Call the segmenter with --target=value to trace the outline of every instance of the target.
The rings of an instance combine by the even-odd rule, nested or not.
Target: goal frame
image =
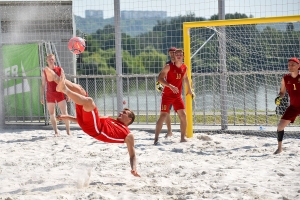
[[[209,27],[224,27],[232,25],[242,25],[259,24],[274,23],[287,22],[300,21],[300,15],[292,15],[290,16],[265,17],[263,18],[246,18],[242,19],[222,20],[207,21],[185,22],[183,24],[183,48],[185,53],[185,57],[184,62],[188,66],[187,75],[192,86],[192,71],[191,62],[190,41],[191,43],[190,36],[190,29],[194,28]],[[186,109],[187,123],[188,125],[186,134],[188,138],[193,137],[193,116],[192,103],[193,101],[191,96],[187,94],[186,99]],[[221,121],[221,127],[227,127],[227,113],[222,118],[226,119]],[[225,71],[221,73],[226,73]]]

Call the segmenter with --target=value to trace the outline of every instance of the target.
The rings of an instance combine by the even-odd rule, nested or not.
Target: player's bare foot
[[[157,145],[158,143],[158,139],[154,139],[154,145]]]
[[[172,132],[168,132],[165,136],[165,138],[171,137],[173,135]]]
[[[59,133],[58,132],[54,134],[54,137],[59,137]]]
[[[282,152],[282,149],[277,149],[274,153],[274,154],[278,154]]]
[[[184,138],[183,138],[179,141],[182,142],[186,142],[188,141]]]
[[[60,79],[56,88],[56,91],[59,92],[65,92],[66,91],[65,78],[64,72],[62,71],[60,78]]]

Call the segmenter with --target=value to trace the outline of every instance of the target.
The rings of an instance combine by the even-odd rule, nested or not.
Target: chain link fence
[[[283,72],[274,73],[274,74],[259,73],[247,74],[233,74],[228,75],[228,125],[242,129],[247,129],[248,126],[256,127],[263,126],[269,126],[275,128],[281,116],[276,111],[274,100],[278,92],[280,82]],[[161,93],[157,92],[155,88],[155,84],[157,80],[157,73],[150,75],[124,75],[122,79],[123,85],[123,96],[124,106],[129,108],[136,113],[136,119],[133,125],[154,125],[159,117],[160,111]],[[220,128],[221,119],[220,90],[220,82],[218,74],[193,74],[193,80],[196,96],[193,101],[193,122],[195,127],[200,126],[210,126],[217,130]],[[100,115],[114,117],[118,117],[117,104],[117,89],[116,76],[100,76],[71,76],[66,78],[80,84],[94,100],[98,108]],[[33,99],[16,98],[5,99],[5,124],[18,123],[32,123],[49,124],[49,118],[46,107],[41,104],[37,107],[32,107],[32,103]],[[70,102],[68,105],[68,113],[76,116],[74,103]],[[172,109],[171,113],[172,119],[172,124],[179,124],[179,120]],[[36,82],[40,83],[40,77],[31,77],[28,82]],[[299,127],[299,120],[296,120],[292,127]],[[39,91],[29,90],[30,96]],[[14,77],[14,79],[24,79],[20,77]],[[241,84],[247,80],[249,84]],[[21,88],[25,89],[25,84]],[[281,107],[282,110],[287,107]]]

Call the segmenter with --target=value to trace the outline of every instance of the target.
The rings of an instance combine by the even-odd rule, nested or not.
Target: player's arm
[[[68,120],[75,123],[78,123],[77,118],[73,116],[67,115],[58,115],[56,118],[59,120]]]
[[[169,65],[165,65],[161,71],[160,72],[158,76],[158,82],[160,82],[163,86],[167,86],[168,83],[165,81],[165,78],[167,74],[170,69],[170,66]]]
[[[286,88],[284,80],[284,78],[282,78],[281,83],[281,85],[280,90],[278,95],[275,99],[275,103],[277,106],[281,104],[280,103],[286,92]]]
[[[44,103],[44,98],[45,84],[46,82],[44,72],[42,72],[41,84],[40,89],[40,101],[43,105]]]
[[[165,79],[166,76],[170,69],[170,67],[167,63],[167,65],[165,65],[163,69],[161,71],[158,77],[158,80],[163,86],[168,87],[176,94],[179,93],[179,89],[171,84],[168,83]]]
[[[134,145],[134,135],[131,133],[127,135],[124,142],[127,144],[127,148],[129,153],[130,159],[131,170],[131,174],[132,174],[137,177],[141,177],[140,176],[137,172],[136,167],[136,157]]]

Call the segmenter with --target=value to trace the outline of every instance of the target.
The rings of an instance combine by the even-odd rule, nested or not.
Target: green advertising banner
[[[4,89],[5,113],[11,117],[22,117],[26,118],[34,116],[38,116],[43,115],[43,108],[41,108],[39,96],[39,92],[40,78],[25,78],[28,77],[40,77],[39,56],[39,44],[20,44],[18,45],[2,45],[4,72],[5,77],[15,77],[17,78],[5,79],[3,85]]]

